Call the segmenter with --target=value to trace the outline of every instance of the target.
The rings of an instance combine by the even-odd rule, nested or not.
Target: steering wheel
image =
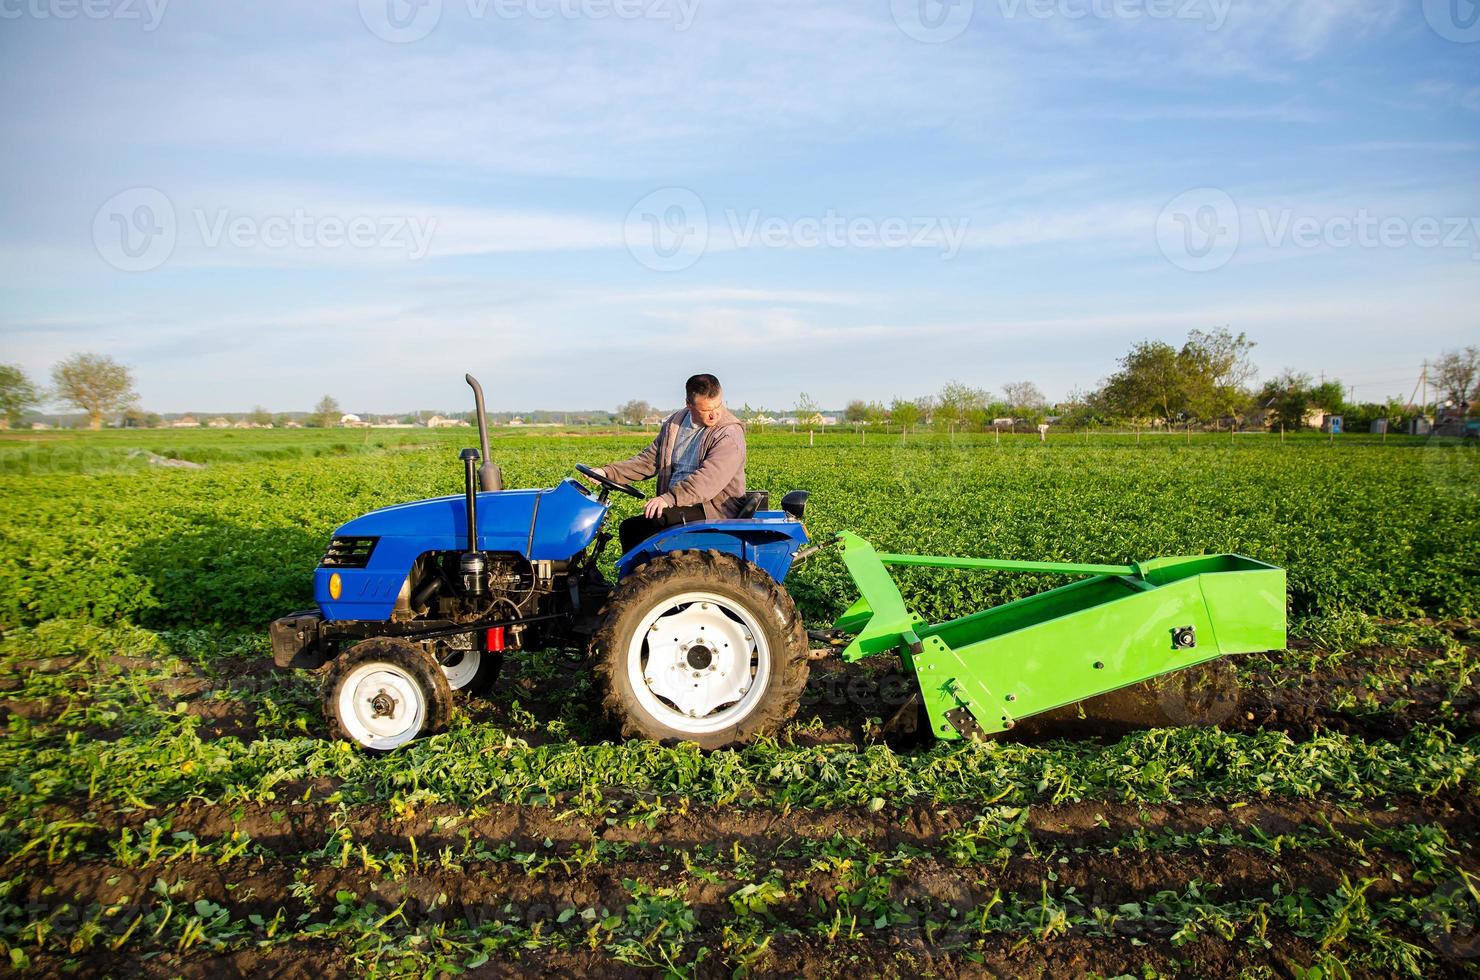
[[[593,469],[583,464],[578,464],[574,467],[578,472],[595,481],[604,488],[603,497],[605,496],[605,491],[618,491],[639,500],[645,499],[645,494],[631,485],[614,481]]]

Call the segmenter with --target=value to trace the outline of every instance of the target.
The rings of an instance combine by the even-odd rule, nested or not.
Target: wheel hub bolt
[[[377,718],[384,717],[393,719],[398,704],[397,700],[390,695],[382,688],[374,697],[369,700],[373,713],[372,717]]]

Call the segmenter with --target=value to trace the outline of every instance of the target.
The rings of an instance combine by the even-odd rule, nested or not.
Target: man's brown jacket
[[[633,483],[656,476],[658,495],[665,497],[670,506],[703,505],[706,518],[715,519],[735,516],[739,511],[745,491],[745,444],[744,425],[726,408],[717,423],[700,433],[699,469],[679,484],[670,486],[674,447],[680,426],[687,411],[685,407],[664,420],[657,437],[643,450],[629,459],[604,466],[603,470],[610,479]]]

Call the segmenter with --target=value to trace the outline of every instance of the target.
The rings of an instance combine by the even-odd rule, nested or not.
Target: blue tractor
[[[317,609],[285,616],[270,625],[275,664],[281,668],[324,669],[324,711],[334,734],[371,751],[387,751],[448,725],[454,692],[485,694],[498,675],[505,651],[580,646],[592,651],[607,714],[626,736],[695,742],[706,749],[741,743],[783,724],[794,714],[808,676],[808,636],[783,581],[809,540],[801,522],[807,494],[793,491],[772,511],[765,493],[750,493],[740,517],[668,527],[618,559],[615,585],[598,570],[597,559],[612,536],[606,525],[612,492],[643,499],[643,492],[577,465],[596,490],[570,478],[549,489],[503,489],[500,470],[490,462],[482,389],[472,375],[482,450],[463,449],[465,492],[375,510],[337,528],[313,577]]]
[[[642,499],[641,491],[578,465],[599,491],[568,478],[549,490],[506,490],[489,454],[482,391],[472,376],[483,451],[463,450],[465,493],[387,507],[338,528],[313,578],[318,609],[281,618],[270,627],[278,667],[325,669],[324,711],[335,734],[372,751],[388,751],[448,724],[454,691],[482,694],[496,679],[505,651],[585,646],[594,660],[606,713],[624,735],[722,748],[777,729],[793,717],[806,683],[814,637],[847,662],[895,652],[916,686],[890,723],[913,719],[937,739],[988,737],[1013,728],[1021,718],[1063,710],[1088,719],[1086,699],[1131,724],[1215,724],[1237,704],[1236,677],[1224,655],[1283,648],[1285,641],[1285,572],[1241,555],[1195,555],[1121,564],[1093,564],[884,553],[849,531],[831,540],[861,595],[827,631],[808,634],[783,583],[795,563],[814,552],[801,522],[808,494],[793,490],[773,512],[764,493],[750,493],[736,519],[689,523],[665,529],[619,557],[615,585],[598,568],[612,492]],[[932,624],[907,605],[888,566],[1068,575],[1078,581],[945,622]],[[1125,689],[1120,702],[1098,697]]]

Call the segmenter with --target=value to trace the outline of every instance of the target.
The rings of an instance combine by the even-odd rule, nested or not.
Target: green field
[[[883,737],[877,723],[895,701],[891,665],[818,665],[797,721],[777,738],[720,753],[615,741],[578,650],[521,656],[507,665],[492,699],[464,702],[450,731],[379,759],[325,740],[315,676],[271,671],[266,622],[311,602],[310,575],[334,526],[373,507],[462,489],[456,449],[475,438],[468,430],[395,430],[49,432],[0,434],[0,626],[3,792],[0,796],[0,941],[16,970],[172,976],[249,969],[319,972],[350,961],[356,971],[402,976],[518,966],[560,972],[830,975],[846,970],[914,975],[968,972],[1305,977],[1480,975],[1480,682],[1480,449],[1420,439],[1306,436],[956,436],[767,433],[750,438],[749,483],[760,490],[810,489],[807,529],[816,540],[846,528],[893,552],[1117,563],[1164,555],[1235,551],[1289,570],[1291,649],[1238,659],[1246,703],[1218,729],[1149,730],[1120,737],[914,746]],[[493,452],[509,486],[542,485],[637,450],[643,434],[498,432]],[[1029,576],[913,570],[899,577],[907,602],[931,620],[955,616],[1061,582]],[[824,625],[854,598],[842,564],[824,552],[787,582],[810,624]]]

